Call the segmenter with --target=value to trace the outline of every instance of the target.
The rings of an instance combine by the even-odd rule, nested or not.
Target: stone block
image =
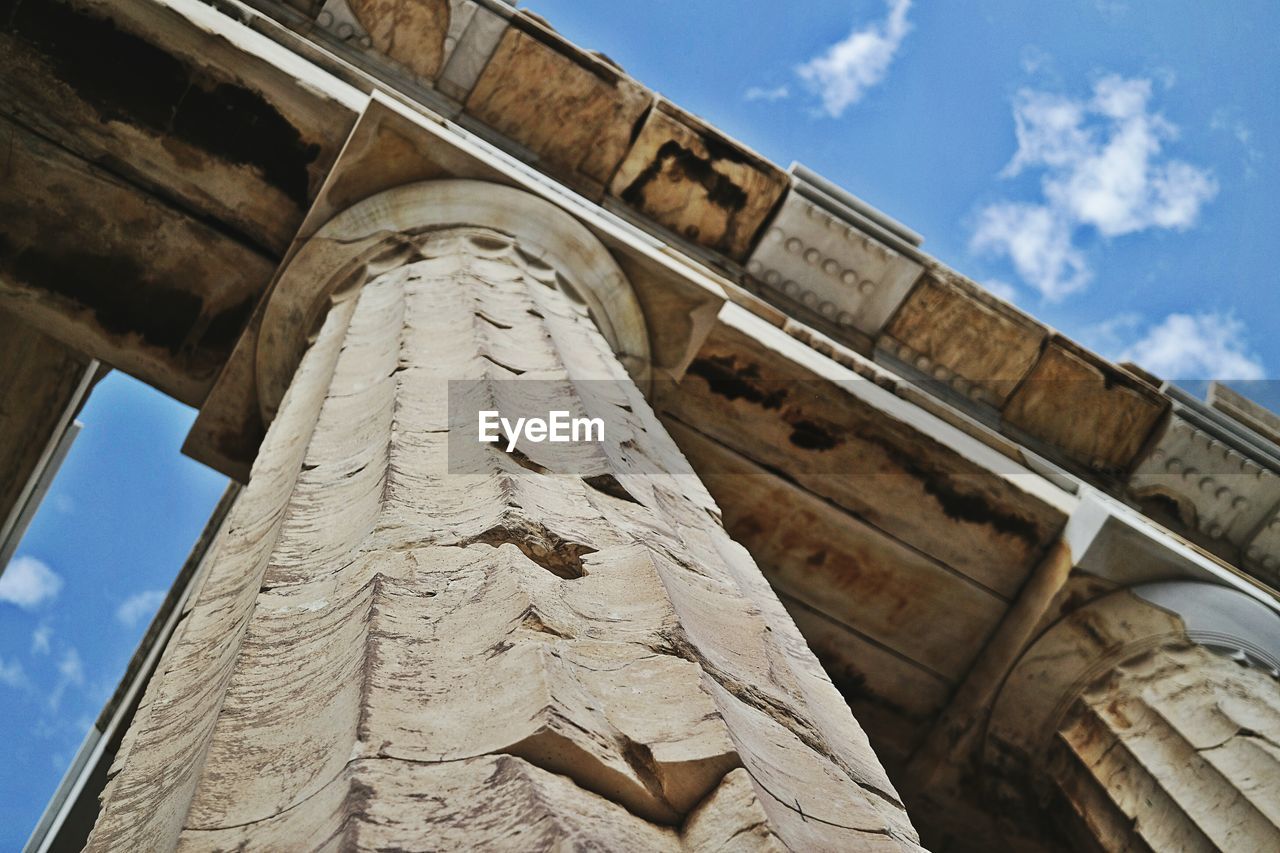
[[[575,47],[526,13],[514,17],[464,105],[467,114],[524,148],[537,158],[537,164],[586,194],[597,198],[628,150],[635,125],[652,102],[652,95],[608,60]]]
[[[316,24],[332,37],[362,52],[372,52],[399,65],[415,77],[434,84],[440,91],[459,102],[464,100],[492,55],[507,25],[507,16],[470,0],[326,0],[315,15]]]
[[[908,296],[877,345],[889,355],[936,380],[945,382],[965,397],[1000,408],[1035,364],[1048,332],[1043,326],[959,277],[933,269],[922,277],[919,284]]]
[[[695,243],[741,261],[750,253],[759,229],[787,187],[787,176],[783,171],[691,115],[662,100],[649,113],[635,141],[610,185],[610,194],[632,209]]]
[[[1005,424],[1049,446],[1045,448],[1098,474],[1117,474],[1127,471],[1169,405],[1159,392],[1117,367],[1065,339],[1056,336],[1048,342],[1034,368],[1010,398],[1002,413]]]
[[[1184,523],[1214,539],[1224,539],[1242,548],[1260,522],[1280,504],[1280,476],[1216,437],[1174,413],[1163,427],[1149,454],[1137,465],[1129,481],[1130,491],[1137,497],[1161,496],[1174,502]]]
[[[872,235],[864,216],[833,199],[825,206],[794,189],[784,199],[772,223],[747,262],[748,272],[772,293],[816,313],[841,327],[852,327],[869,336],[877,335],[919,276],[921,264]]]
[[[446,40],[449,35],[453,19],[473,4],[464,0],[346,0],[326,0],[316,21],[337,37],[377,51],[400,64],[416,76],[430,80],[434,79],[443,67],[446,53]]]

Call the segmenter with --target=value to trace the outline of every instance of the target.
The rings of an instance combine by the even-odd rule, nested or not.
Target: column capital
[[[629,280],[605,246],[579,221],[549,202],[520,189],[480,180],[449,179],[415,182],[380,192],[355,204],[333,217],[300,246],[281,272],[265,306],[257,340],[255,372],[263,421],[269,424],[306,349],[332,303],[347,297],[373,277],[412,258],[425,238],[443,229],[471,226],[487,228],[509,236],[531,262],[547,267],[557,287],[582,303],[630,375],[643,386],[649,381],[650,355],[645,317]]]

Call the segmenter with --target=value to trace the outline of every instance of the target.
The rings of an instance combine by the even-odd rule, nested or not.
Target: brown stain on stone
[[[255,90],[214,79],[186,61],[133,34],[120,30],[113,21],[58,2],[23,2],[12,11],[5,30],[40,54],[55,74],[96,112],[102,121],[134,124],[156,135],[183,142],[215,159],[252,168],[300,207],[307,207],[310,195],[309,167],[318,157],[321,145],[304,140],[300,132]],[[186,166],[198,169],[199,162],[187,157]]]
[[[706,191],[708,203],[736,212],[745,206],[747,199],[745,191],[728,177],[713,168],[717,158],[713,157],[704,158],[673,140],[669,140],[659,148],[657,155],[621,193],[621,198],[632,206],[643,207],[645,203],[645,189],[657,176],[665,171],[675,181],[687,180],[699,184]],[[697,234],[686,235],[696,239]]]
[[[707,383],[710,391],[732,402],[741,399],[758,405],[767,410],[778,410],[787,396],[786,390],[781,388],[766,391],[759,387],[759,367],[751,364],[740,365],[737,359],[731,356],[713,356],[695,358],[686,372],[704,379]]]
[[[595,548],[565,539],[542,525],[525,523],[496,527],[467,540],[463,545],[484,544],[496,548],[509,544],[514,546],[533,562],[560,578],[567,580],[578,579],[588,575],[582,558],[596,552]]]
[[[859,437],[879,447],[895,466],[920,483],[924,491],[932,497],[947,517],[959,522],[988,526],[1000,533],[1023,540],[1031,550],[1040,547],[1042,538],[1039,526],[1026,516],[997,507],[978,491],[964,488],[962,484],[956,482],[955,474],[925,461],[923,457],[911,454],[873,427],[860,432]]]
[[[786,174],[701,121],[666,102],[659,102],[646,116],[626,156],[610,184],[610,193],[634,210],[690,240],[739,260],[746,257],[762,224],[786,189]]]
[[[192,293],[153,281],[146,270],[129,258],[70,251],[48,253],[32,248],[18,249],[0,234],[0,257],[8,259],[5,265],[16,279],[35,284],[91,311],[104,330],[114,335],[138,334],[148,343],[176,354],[185,348],[190,331],[200,317],[203,306],[201,299]]]
[[[1020,514],[999,508],[978,491],[965,488],[957,482],[954,472],[943,470],[925,461],[924,456],[909,453],[895,437],[883,434],[876,425],[868,423],[856,436],[881,449],[894,466],[920,483],[924,491],[935,500],[946,516],[959,522],[989,526],[997,532],[1023,540],[1032,550],[1041,546],[1041,531],[1034,521]],[[783,405],[788,396],[784,388],[765,389],[780,382],[762,379],[758,365],[740,362],[733,355],[708,355],[694,359],[687,372],[706,380],[710,392],[731,401],[744,400],[768,410],[779,410],[792,431],[788,437],[791,444],[805,450],[820,452],[832,450],[845,443],[841,427],[804,413],[797,405]]]
[[[446,37],[450,20],[450,7],[447,0],[348,0],[351,11],[368,33],[372,46],[394,60],[403,64],[418,76],[433,80],[437,76],[443,64]]]
[[[829,427],[815,421],[807,419],[799,419],[792,421],[788,418],[793,430],[788,439],[792,444],[805,450],[824,451],[834,449],[843,442]]]

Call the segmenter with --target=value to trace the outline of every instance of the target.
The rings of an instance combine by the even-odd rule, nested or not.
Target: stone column
[[[1269,606],[1240,590],[1212,583],[1179,581],[1142,584],[1110,593],[1072,611],[1045,630],[1027,650],[1007,678],[988,725],[985,757],[992,808],[1015,801],[1019,813],[1041,817],[1040,834],[1077,850],[1132,851],[1280,850],[1280,618]]]
[[[1274,676],[1196,645],[1162,648],[1130,660],[1084,692],[1060,728],[1049,770],[1067,806],[1066,813],[1078,839],[1089,839],[1101,850],[1210,851],[1280,850],[1280,694]]]
[[[624,277],[593,235],[556,207],[515,190],[471,181],[399,187],[341,214],[300,251],[274,292],[260,339],[258,385],[275,417],[244,492],[205,563],[196,593],[121,749],[89,849],[721,849],[916,850],[916,836],[866,739],[750,558],[721,528],[718,510],[659,423],[623,364],[644,378],[632,342],[643,327]],[[476,426],[449,422],[448,380],[463,380],[497,407],[530,389],[552,407],[606,420],[605,442],[564,453],[526,447],[513,454],[449,432]],[[271,397],[278,366],[315,315],[318,329],[277,408]]]

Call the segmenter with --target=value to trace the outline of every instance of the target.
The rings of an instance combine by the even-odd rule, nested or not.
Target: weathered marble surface
[[[694,243],[723,253],[732,260],[743,260],[755,244],[760,227],[786,190],[787,177],[780,169],[669,102],[661,101],[648,113],[610,185],[610,196]]]
[[[934,380],[946,383],[963,396],[999,409],[1038,360],[1048,330],[960,278],[934,269],[924,275],[901,307],[877,345],[893,357]]]
[[[248,246],[107,171],[70,154],[48,140],[0,117],[0,134],[6,135],[8,174],[0,184],[0,308],[70,347],[142,379],[188,405],[200,404],[274,269],[274,262]]]
[[[448,231],[420,246],[420,259],[379,275],[331,311],[285,399],[191,611],[122,749],[90,849],[269,847],[306,830],[315,846],[426,847],[455,842],[516,849],[578,843],[647,848],[717,849],[728,840],[753,848],[915,850],[915,834],[861,731],[746,552],[720,527],[718,511],[578,303],[555,289],[556,273],[493,231]],[[508,454],[477,444],[471,473],[448,473],[447,379],[474,377],[498,394],[519,375],[563,384],[563,403],[628,426],[605,443],[598,478],[554,473],[555,453]],[[570,382],[608,378],[579,393]],[[405,816],[409,799],[434,805]]]
[[[206,5],[172,0],[52,0],[9,4],[0,27],[0,111],[71,154],[92,161],[200,218],[220,221],[241,240],[267,252],[282,252],[357,116],[359,93],[300,57],[245,29],[229,26],[230,20]],[[106,56],[128,57],[128,61],[99,61]]]
[[[370,46],[403,65],[416,75],[430,79],[435,78],[443,68],[446,54],[446,41],[455,9],[464,4],[441,0],[415,0],[411,2],[395,2],[391,0],[342,0],[361,26],[370,41]]]
[[[653,95],[608,61],[573,46],[526,14],[512,21],[466,100],[466,113],[532,152],[547,171],[598,199],[630,146],[635,126],[653,101]]]
[[[1054,337],[1044,347],[1038,361],[1007,402],[1002,414],[1004,422],[1046,445],[1085,470],[1104,476],[1125,475],[1169,405],[1156,389],[1065,339]]]
[[[1274,677],[1199,647],[1174,646],[1133,658],[1093,685],[1081,697],[1062,726],[1051,772],[1082,838],[1092,838],[1103,850],[1274,850],[1280,848],[1280,691]]]
[[[1273,850],[1280,841],[1280,801],[1269,781],[1277,777],[1280,752],[1280,684],[1263,659],[1275,655],[1276,614],[1252,597],[1216,586],[1181,583],[1147,585],[1105,593],[1080,607],[1072,604],[1090,579],[1080,575],[1051,610],[1066,610],[1031,643],[1005,681],[989,721],[982,761],[988,804],[1005,803],[1014,825],[1066,832],[1067,845],[1113,850]]]
[[[725,310],[677,388],[659,400],[665,413],[768,469],[785,472],[792,481],[1007,600],[1014,595],[1041,554],[1060,531],[1065,518],[1058,507],[1022,487],[1024,469],[974,448],[957,435],[948,439],[965,449],[945,446],[927,431],[932,420],[849,371],[834,369],[821,379],[811,372],[810,351],[781,331],[722,319],[743,314]],[[1008,468],[1008,479],[991,474],[1000,467]],[[982,464],[965,454],[983,455]],[[900,418],[888,410],[900,406]]]
[[[749,549],[775,591],[861,633],[930,673],[953,683],[963,676],[972,661],[975,637],[986,636],[1003,617],[1008,603],[989,589],[972,582],[910,546],[888,536],[870,524],[794,484],[773,476],[769,471],[674,420],[669,428],[724,511],[724,522],[731,535]],[[903,625],[927,625],[928,631],[903,631]],[[902,698],[897,691],[888,699]]]

